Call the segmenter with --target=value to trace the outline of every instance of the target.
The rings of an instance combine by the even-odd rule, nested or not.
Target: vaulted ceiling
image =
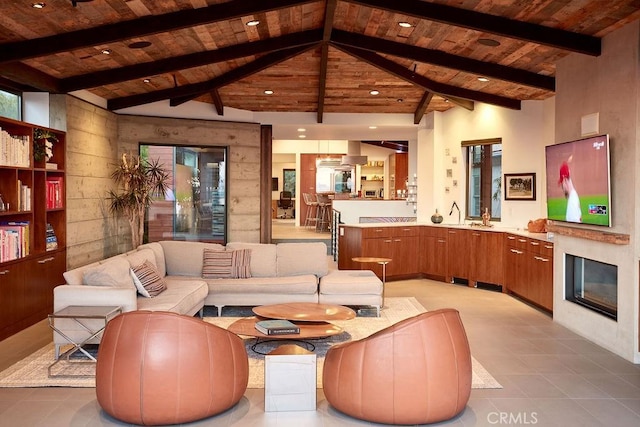
[[[48,0],[43,8],[34,8],[29,1],[0,1],[0,88],[58,93],[86,90],[107,100],[110,111],[167,99],[173,107],[192,100],[207,102],[221,116],[226,106],[248,111],[313,112],[321,124],[325,113],[412,113],[417,124],[425,113],[459,107],[473,109],[475,101],[519,110],[522,100],[540,100],[553,96],[555,89],[555,61],[572,52],[595,56],[601,54],[601,37],[640,17],[640,0],[362,0],[262,0],[258,1],[236,0]],[[252,21],[260,21],[256,26],[247,25]]]

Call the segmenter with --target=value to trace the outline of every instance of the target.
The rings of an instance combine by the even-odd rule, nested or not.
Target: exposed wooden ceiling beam
[[[311,45],[283,50],[267,54],[249,63],[208,81],[186,85],[174,88],[166,89],[108,100],[107,104],[109,110],[115,110],[148,103],[160,101],[167,99],[184,97],[188,100],[210,91],[224,86],[256,73],[315,47],[317,45]]]
[[[110,69],[72,77],[61,80],[61,88],[65,92],[101,86],[171,72],[254,55],[266,53],[319,42],[321,38],[321,30],[311,30],[285,35],[265,40],[245,43],[229,46],[214,50],[190,54],[139,64],[114,69]]]
[[[412,73],[405,68],[381,56],[369,51],[341,45],[337,44],[335,47],[376,67],[406,81],[449,99],[454,103],[456,98],[466,99],[518,110],[522,107],[519,100],[473,90],[458,87],[434,81],[423,76]]]
[[[334,23],[335,11],[337,4],[337,0],[328,0],[325,9],[325,15],[322,38],[323,42],[321,50],[321,57],[319,75],[319,77],[317,111],[317,123],[322,123],[323,121],[324,104],[325,100],[328,57],[328,41],[330,40]]]
[[[540,44],[550,46],[564,50],[582,53],[598,57],[601,53],[601,42],[599,38],[563,30],[478,12],[435,3],[418,0],[390,1],[385,0],[342,0],[348,2],[423,19],[457,26]]]
[[[211,96],[217,113],[220,117],[224,115],[224,105],[219,93],[220,92],[216,89],[212,89],[210,93]]]
[[[333,30],[332,37],[333,42],[395,56],[414,60],[422,63],[426,63],[463,71],[481,76],[490,77],[552,91],[555,91],[555,78],[519,69],[463,57],[431,49],[424,48],[340,30]]]
[[[434,96],[433,92],[426,91],[423,95],[415,111],[414,116],[414,124],[419,124],[427,109],[429,104]]]
[[[4,44],[0,44],[0,63],[22,60],[92,46],[186,28],[281,9],[312,2],[313,0],[263,0],[255,2],[250,2],[243,0],[233,0],[228,2],[216,4],[207,7],[194,9],[187,9],[161,15],[151,15],[136,19],[45,37]]]
[[[13,62],[12,63],[4,64],[0,67],[0,76],[19,85],[31,88],[35,91],[41,91],[53,93],[62,93],[59,79],[56,78],[25,64]]]

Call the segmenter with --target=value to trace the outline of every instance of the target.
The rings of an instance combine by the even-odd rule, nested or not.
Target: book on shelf
[[[47,223],[46,230],[46,249],[47,251],[54,250],[58,248],[58,244],[56,235],[53,226],[49,223]]]
[[[64,185],[62,177],[47,177],[46,186],[47,191],[46,198],[46,209],[55,209],[63,207],[63,199],[64,195],[63,191]]]
[[[30,252],[29,237],[29,222],[0,222],[0,262],[4,262],[13,260],[27,256]]]
[[[300,334],[300,328],[296,325],[288,320],[274,319],[264,320],[256,322],[255,327],[258,331],[266,335],[277,335],[296,334]]]

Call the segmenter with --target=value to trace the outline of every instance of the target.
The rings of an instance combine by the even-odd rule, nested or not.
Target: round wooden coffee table
[[[356,317],[354,310],[344,306],[329,304],[311,303],[298,302],[294,303],[288,303],[268,305],[255,307],[251,310],[258,316],[273,319],[281,319],[293,321],[308,322],[325,322],[333,320],[349,320]]]
[[[262,342],[273,340],[279,340],[296,341],[304,343],[311,352],[315,349],[315,345],[305,340],[322,338],[337,335],[343,332],[342,328],[327,321],[332,320],[349,320],[355,318],[356,314],[352,309],[342,306],[329,304],[307,303],[285,303],[255,307],[253,311],[257,316],[239,319],[228,326],[228,330],[239,335],[255,337],[256,341],[251,348],[257,353],[263,354],[255,349]],[[255,328],[256,322],[265,319],[279,319],[290,320],[300,328],[300,334],[267,335],[260,332]]]

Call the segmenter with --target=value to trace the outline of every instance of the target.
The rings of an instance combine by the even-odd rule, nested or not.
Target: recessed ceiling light
[[[402,103],[404,100],[402,98],[398,98],[397,101],[398,103]]]
[[[487,46],[492,47],[496,47],[500,45],[501,43],[498,41],[494,39],[486,38],[480,38],[479,40],[478,38],[478,43]]]
[[[484,77],[478,77],[478,81],[483,82],[488,82],[489,80],[488,78]]]
[[[307,130],[304,128],[298,128],[297,131],[300,132],[304,132]]]
[[[306,138],[306,135],[302,134],[301,133],[298,137],[303,139]]]
[[[148,78],[146,78],[142,80],[144,81],[142,82],[146,83],[150,83],[152,81]]]
[[[246,26],[253,27],[259,25],[260,21],[258,20],[251,20],[246,23]]]
[[[377,129],[377,126],[373,125],[368,127],[370,128],[368,129]]]
[[[42,9],[47,5],[43,2],[38,2],[36,3],[32,3],[32,8],[41,9]]]
[[[413,26],[410,23],[406,22],[399,22],[398,25],[403,28],[410,28]]]
[[[111,54],[111,50],[109,49],[103,49],[101,52],[102,54],[109,55]]]
[[[378,95],[380,92],[377,90],[371,90],[370,93],[372,95]]]
[[[134,42],[129,44],[128,47],[132,49],[138,49],[145,48],[151,46],[152,43],[148,41],[137,41],[139,42]]]
[[[272,90],[265,90],[264,92],[265,94],[270,95],[274,93],[274,91]]]

